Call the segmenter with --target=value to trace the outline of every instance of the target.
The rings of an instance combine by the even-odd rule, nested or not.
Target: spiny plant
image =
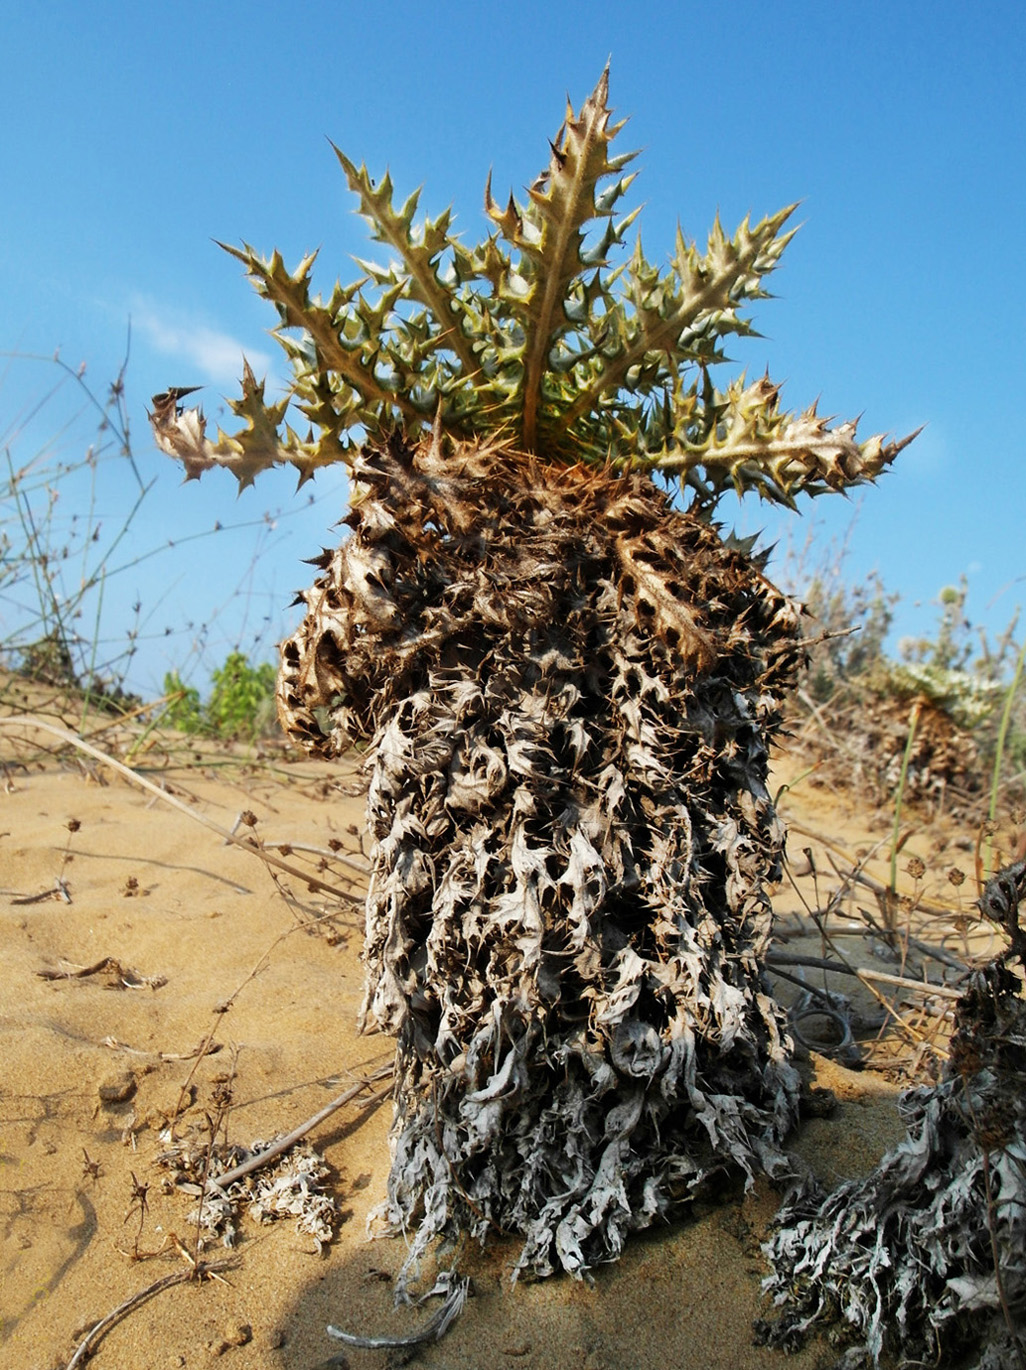
[[[757,1340],[795,1352],[813,1331],[834,1326],[834,1340],[849,1346],[837,1366],[956,1364],[972,1370],[1001,1370],[1026,1364],[1022,1314],[1026,1304],[1026,1012],[1021,976],[1007,964],[1023,957],[1026,945],[1017,910],[1026,894],[1026,863],[1018,861],[997,872],[984,888],[980,911],[1004,928],[1009,942],[1000,956],[972,971],[954,1008],[955,1029],[941,1081],[905,1092],[900,1105],[908,1136],[884,1155],[872,1172],[825,1193],[810,1176],[788,1196],[764,1250],[773,1271],[764,1283],[782,1317],[756,1325]]]
[[[778,873],[783,836],[767,790],[768,748],[803,656],[798,606],[767,582],[750,547],[722,539],[708,518],[728,488],[784,503],[873,480],[904,445],[782,408],[770,378],[713,383],[728,340],[752,333],[745,313],[790,240],[790,207],[728,236],[717,221],[704,252],[680,235],[668,267],[652,266],[640,247],[614,266],[636,213],[619,214],[632,153],[614,155],[607,71],[578,113],[569,108],[546,169],[521,202],[484,200],[494,230],[474,248],[454,236],[450,212],[417,221],[418,194],[395,207],[392,183],[337,155],[388,262],[361,262],[362,278],[322,298],[311,293],[312,255],[289,273],[280,255],[230,248],[280,315],[277,335],[293,366],[290,394],[273,404],[246,366],[234,433],[208,436],[202,411],[182,408],[180,387],[153,398],[155,439],[193,477],[220,464],[245,487],[268,465],[291,462],[302,482],[327,463],[346,462],[354,489],[346,541],[319,557],[301,628],[283,645],[277,704],[284,727],[314,754],[333,756],[368,738],[373,866],[367,905],[365,1018],[397,1036],[396,1112],[385,1217],[412,1239],[408,1271],[437,1234],[515,1232],[524,1241],[517,1269],[584,1273],[723,1169],[785,1171],[780,1143],[795,1119],[798,1088],[781,1011],[764,989],[760,962],[771,932],[766,883]],[[689,499],[683,513],[653,477]],[[289,406],[309,421],[304,437]]]
[[[327,302],[311,293],[312,253],[290,274],[277,250],[265,261],[252,247],[224,248],[243,262],[259,293],[274,304],[281,320],[276,335],[291,361],[294,378],[289,396],[272,405],[247,366],[241,398],[229,403],[245,427],[209,441],[200,410],[178,411],[179,389],[153,399],[157,442],[184,463],[188,479],[217,464],[230,468],[244,488],[266,467],[289,461],[305,482],[320,466],[354,461],[363,440],[379,444],[397,431],[414,439],[436,423],[449,438],[471,443],[486,438],[544,459],[653,471],[674,476],[693,492],[693,502],[710,509],[725,489],[751,490],[792,507],[796,494],[843,490],[879,475],[906,442],[888,443],[880,435],[858,444],[854,421],[831,428],[813,406],[797,415],[779,409],[779,388],[768,379],[736,380],[720,391],[710,376],[728,338],[753,334],[740,310],[766,294],[761,285],[794,234],[783,230],[794,204],[727,237],[717,219],[703,253],[679,232],[670,266],[661,270],[646,260],[639,240],[629,262],[614,269],[609,260],[639,211],[616,218],[616,209],[635,176],[622,173],[636,153],[608,154],[622,123],[610,124],[607,72],[577,116],[569,107],[546,170],[529,188],[527,203],[498,206],[486,188],[486,212],[499,231],[470,249],[451,232],[452,211],[416,223],[419,190],[395,209],[390,175],[376,184],[368,172],[334,149],[376,240],[396,254],[387,266],[360,260],[365,275],[345,288],[337,282]],[[303,438],[285,420],[290,403],[311,422]]]

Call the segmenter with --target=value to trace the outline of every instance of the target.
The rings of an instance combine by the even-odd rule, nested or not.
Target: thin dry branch
[[[145,976],[124,966],[114,957],[106,956],[87,966],[81,966],[62,960],[61,968],[53,969],[48,968],[36,972],[37,977],[52,981],[79,978],[87,978],[106,971],[114,976],[116,985],[128,989],[160,989],[167,983],[167,977],[162,975]]]
[[[227,843],[259,857],[264,863],[305,882],[310,890],[324,892],[352,906],[362,907],[363,900],[279,858],[252,841],[239,838],[228,829],[207,816],[197,812],[168,792],[101,750],[92,746],[78,735],[34,715],[17,715],[7,718],[0,718],[0,728],[27,726],[46,732],[107,765],[124,778],[140,787],[190,818],[217,833]]]
[[[136,1308],[157,1294],[176,1285],[213,1276],[222,1270],[232,1268],[238,1264],[236,1258],[225,1258],[216,1261],[202,1262],[192,1268],[178,1271],[160,1279],[130,1297],[94,1325],[76,1349],[64,1370],[74,1370],[92,1356],[98,1343],[109,1330]]]
[[[351,868],[364,877],[369,876],[371,869],[370,863],[364,858],[358,858],[352,853],[326,848],[311,844],[296,842],[266,842],[262,843],[262,850],[273,851],[286,849],[291,852],[299,852],[320,857]]]
[[[392,1065],[383,1067],[368,1079],[361,1079],[288,1134],[235,1168],[207,1181],[207,1191],[223,1192],[233,1184],[271,1161],[288,1150],[317,1126],[331,1116],[376,1081],[387,1077],[391,1079]],[[387,1087],[376,1092],[362,1103],[365,1110],[384,1099],[391,1093],[392,1087],[390,1082]]]
[[[906,977],[893,975],[864,967],[858,967],[855,972],[863,982],[868,980],[932,995],[957,1001],[962,997],[962,991],[951,987],[926,981],[921,981]]]
[[[470,1278],[457,1276],[453,1271],[444,1272],[428,1295],[439,1293],[445,1295],[443,1304],[421,1328],[411,1334],[392,1336],[361,1336],[349,1333],[330,1324],[326,1327],[327,1335],[353,1348],[373,1350],[379,1349],[390,1350],[413,1348],[426,1343],[439,1341],[463,1309],[469,1292]],[[330,1364],[341,1363],[333,1360]]]
[[[860,979],[867,979],[901,988],[906,988],[958,1000],[963,992],[946,985],[924,980],[918,980],[877,971],[867,967],[854,967],[844,962],[825,958],[769,951],[764,959],[772,967],[792,966],[819,969]]]
[[[809,906],[788,864],[785,862],[784,868],[792,886],[819,932],[825,945],[829,947],[839,962],[846,968],[844,973],[856,976],[895,1024],[917,1047],[927,1042],[927,1037],[911,1024],[881,992],[872,981],[879,977],[872,974],[866,975],[852,963],[830,934],[820,910]],[[836,871],[846,886],[855,883],[860,870],[856,867],[849,875]],[[941,1060],[948,1059],[948,1053],[931,1041],[930,1047]],[[831,898],[830,908],[839,904],[845,893],[844,888]],[[824,841],[822,835],[799,829],[816,840]],[[924,987],[921,981],[909,981],[911,985],[920,990]],[[827,839],[825,845],[838,849],[836,844]],[[798,824],[792,824],[792,828],[798,828]]]

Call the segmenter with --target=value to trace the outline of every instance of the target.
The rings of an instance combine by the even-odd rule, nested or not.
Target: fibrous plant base
[[[1026,1327],[1026,1007],[1021,980],[996,961],[974,973],[956,1012],[956,1033],[946,1077],[938,1086],[911,1090],[902,1099],[908,1138],[884,1157],[869,1177],[844,1184],[827,1196],[809,1181],[779,1210],[775,1234],[765,1249],[774,1271],[765,1284],[783,1315],[777,1322],[759,1324],[759,1337],[773,1345],[794,1350],[815,1328],[835,1325],[842,1343],[853,1342],[840,1363],[846,1367],[879,1362],[882,1354],[898,1355],[901,1365],[946,1365],[970,1351],[978,1358],[957,1362],[981,1370],[1007,1370],[1025,1363],[1008,1326]]]
[[[440,440],[413,449],[398,438],[359,457],[349,539],[322,559],[300,631],[284,645],[278,709],[288,731],[315,753],[332,756],[370,738],[369,815],[374,845],[366,931],[366,1019],[398,1037],[396,1107],[386,1217],[413,1238],[409,1270],[434,1236],[499,1231],[523,1236],[518,1269],[545,1276],[560,1267],[576,1275],[618,1255],[627,1232],[649,1225],[719,1170],[787,1172],[779,1144],[795,1120],[798,1089],[780,1010],[763,986],[759,963],[771,930],[765,883],[777,873],[783,837],[766,788],[768,742],[779,724],[779,702],[802,658],[797,609],[707,525],[676,510],[646,477],[539,464],[499,446],[443,450]]]

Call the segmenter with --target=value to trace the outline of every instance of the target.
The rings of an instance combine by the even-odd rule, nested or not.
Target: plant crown
[[[797,414],[781,410],[777,384],[738,377],[720,391],[710,375],[729,338],[754,335],[744,306],[767,295],[762,281],[776,266],[795,230],[784,230],[794,204],[754,224],[746,217],[731,238],[716,219],[704,252],[678,229],[674,254],[664,270],[647,261],[639,238],[627,261],[611,263],[639,210],[620,214],[621,201],[635,176],[626,170],[635,153],[610,153],[623,124],[611,122],[607,69],[577,114],[569,105],[545,170],[528,189],[525,202],[496,203],[488,180],[484,208],[496,231],[470,248],[451,231],[452,212],[417,220],[419,190],[396,208],[390,175],[377,182],[336,147],[336,155],[377,241],[390,249],[388,265],[358,260],[363,277],[323,299],[310,286],[316,252],[290,272],[277,250],[266,260],[248,245],[225,248],[244,264],[258,291],[273,303],[281,320],[274,334],[290,358],[293,380],[286,398],[271,404],[246,363],[240,398],[229,403],[244,427],[209,439],[201,409],[181,409],[181,388],[154,397],[151,417],[159,446],[182,461],[189,479],[218,464],[233,470],[242,489],[265,467],[290,462],[304,483],[320,466],[349,461],[362,440],[380,441],[399,428],[412,437],[434,426],[462,442],[498,438],[545,461],[621,466],[664,473],[689,488],[698,509],[710,509],[725,490],[750,491],[792,507],[799,491],[814,495],[871,481],[908,441],[857,440],[855,421],[831,426],[813,407]],[[310,422],[304,437],[285,418],[291,404]]]

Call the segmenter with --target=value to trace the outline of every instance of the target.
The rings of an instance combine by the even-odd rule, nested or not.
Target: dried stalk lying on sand
[[[327,1334],[334,1339],[354,1348],[371,1350],[380,1349],[393,1350],[416,1347],[440,1339],[463,1310],[470,1287],[470,1278],[457,1276],[453,1271],[444,1271],[428,1292],[416,1300],[418,1304],[435,1295],[444,1295],[444,1303],[427,1322],[414,1333],[391,1336],[364,1336],[348,1333],[330,1324],[326,1328]],[[327,1364],[345,1363],[330,1359]]]
[[[233,1169],[208,1179],[207,1186],[209,1190],[223,1192],[235,1183],[284,1153],[301,1140],[311,1131],[356,1097],[372,1083],[387,1078],[391,1078],[393,1066],[389,1065],[382,1068],[369,1078],[361,1080],[338,1096],[291,1132]],[[363,1108],[368,1109],[388,1096],[392,1088],[390,1083],[386,1088],[376,1092],[363,1102]]]
[[[217,833],[226,842],[259,857],[265,864],[303,881],[310,890],[326,893],[351,906],[362,907],[362,899],[323,880],[310,872],[290,864],[250,839],[239,838],[234,832],[194,809],[108,754],[90,744],[76,734],[34,715],[17,715],[0,719],[0,728],[29,727],[49,733],[65,743],[100,761],[131,782],[200,824]]]
[[[167,982],[167,978],[161,975],[145,976],[129,968],[125,967],[114,957],[106,956],[88,966],[79,966],[62,960],[60,967],[56,969],[47,968],[36,972],[37,977],[52,981],[79,978],[85,978],[108,971],[113,977],[115,987],[130,989],[161,989]]]
[[[122,1303],[94,1325],[76,1349],[64,1370],[75,1370],[93,1355],[100,1340],[114,1326],[135,1309],[159,1293],[180,1284],[217,1276],[219,1272],[233,1267],[237,1262],[231,1257],[215,1261],[201,1262],[192,1268],[181,1270],[157,1280]]]
[[[199,1142],[171,1138],[171,1145],[157,1157],[157,1164],[171,1171],[175,1188],[199,1197],[199,1204],[187,1218],[197,1230],[197,1253],[207,1241],[219,1240],[228,1247],[234,1243],[240,1208],[261,1223],[281,1217],[297,1218],[299,1230],[312,1236],[320,1249],[330,1240],[339,1208],[324,1186],[329,1172],[323,1158],[303,1141],[307,1135],[376,1082],[392,1075],[390,1064],[354,1084],[295,1129],[270,1143],[254,1142],[248,1147],[216,1142],[218,1128],[208,1120],[208,1134]],[[391,1094],[391,1084],[362,1100],[361,1111],[365,1114]]]
[[[897,976],[862,966],[853,967],[842,961],[818,957],[795,955],[770,951],[764,959],[770,967],[793,966],[816,968],[865,980],[876,981],[893,986],[956,1000],[961,997],[961,991],[946,985],[904,976]]]

